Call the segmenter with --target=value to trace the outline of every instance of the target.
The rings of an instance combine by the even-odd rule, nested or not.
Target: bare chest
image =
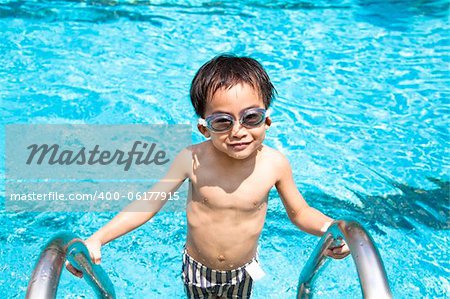
[[[243,178],[238,176],[233,176],[229,174],[218,171],[214,172],[203,173],[195,176],[191,183],[191,200],[213,209],[228,209],[240,211],[251,211],[260,208],[267,203],[267,195],[274,184],[274,182],[270,175],[251,174]]]

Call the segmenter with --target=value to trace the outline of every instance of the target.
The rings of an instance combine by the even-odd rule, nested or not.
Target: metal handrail
[[[363,295],[364,298],[373,299],[392,298],[392,296],[385,270],[380,256],[371,237],[360,224],[355,221],[349,220],[339,220],[332,223],[317,245],[302,271],[299,280],[297,298],[300,299],[312,298],[313,293],[312,289],[315,278],[328,258],[325,254],[328,248],[337,242],[341,242],[342,238],[347,244],[356,266]]]
[[[83,241],[70,232],[66,232],[58,234],[49,241],[43,249],[37,262],[29,282],[25,299],[45,299],[56,298],[56,295],[62,269],[67,258],[71,264],[83,273],[83,277],[93,289],[98,298],[102,298],[115,299],[115,294],[114,287],[111,281],[101,266],[92,263],[89,252]]]

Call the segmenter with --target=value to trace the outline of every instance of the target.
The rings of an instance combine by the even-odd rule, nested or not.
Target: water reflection
[[[371,229],[379,233],[384,234],[382,227],[385,226],[402,229],[412,230],[421,225],[436,229],[450,229],[450,224],[449,220],[450,212],[450,182],[433,178],[427,178],[435,184],[438,188],[431,190],[426,190],[395,182],[390,182],[392,185],[400,190],[402,194],[382,196],[369,196],[356,193],[363,204],[362,208],[352,203],[339,200],[325,194],[316,194],[306,193],[305,196],[314,206],[328,214],[341,217],[350,217],[356,219],[365,224]]]
[[[414,17],[421,16],[425,16],[435,18],[447,18],[449,13],[450,6],[450,2],[445,0],[412,1],[406,0],[361,0],[357,2],[361,9],[355,10],[355,19],[369,23],[379,27],[383,27],[389,30],[398,31],[408,31],[411,26],[418,20]]]

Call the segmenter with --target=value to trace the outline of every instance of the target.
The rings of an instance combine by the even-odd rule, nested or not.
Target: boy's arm
[[[280,157],[277,157],[279,170],[278,169],[279,177],[275,185],[284,205],[290,219],[297,227],[306,232],[318,236],[323,235],[333,220],[333,219],[325,215],[319,211],[309,206],[298,190],[293,179],[291,167],[288,160],[280,154]]]
[[[279,178],[275,184],[290,219],[297,227],[304,231],[317,236],[322,236],[326,231],[332,222],[334,220],[319,211],[309,206],[304,199],[298,190],[293,179],[292,172],[289,162],[281,153],[277,162],[278,168]],[[347,256],[350,252],[347,245],[344,241],[341,245],[327,249],[327,255],[337,259],[341,259]]]
[[[191,165],[191,154],[189,150],[185,149],[177,155],[165,176],[148,191],[154,194],[158,194],[158,196],[149,200],[137,200],[126,207],[108,223],[89,238],[98,240],[103,245],[125,234],[147,222],[162,208],[167,201],[161,194],[172,192],[176,191],[189,175]]]
[[[87,239],[85,243],[89,250],[92,259],[95,264],[101,263],[101,246],[121,236],[142,225],[152,218],[164,205],[168,201],[162,198],[161,194],[171,192],[175,192],[189,175],[192,168],[192,162],[191,153],[188,149],[184,149],[175,158],[164,178],[154,185],[149,192],[153,192],[159,196],[148,200],[143,200],[135,201],[126,207],[117,215],[113,219]],[[77,277],[82,277],[82,273],[66,261],[66,268]]]

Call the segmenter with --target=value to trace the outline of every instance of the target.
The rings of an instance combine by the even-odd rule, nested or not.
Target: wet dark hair
[[[230,88],[241,83],[247,83],[259,92],[266,109],[269,107],[276,91],[268,75],[260,63],[254,59],[247,57],[239,57],[229,54],[225,54],[216,57],[204,64],[197,72],[192,82],[190,90],[190,95],[191,101],[198,116],[204,117],[205,109],[207,101],[212,99],[215,92],[222,88]]]

